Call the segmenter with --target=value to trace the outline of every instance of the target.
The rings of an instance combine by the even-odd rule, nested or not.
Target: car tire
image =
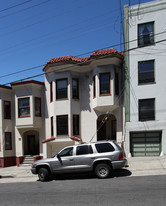
[[[107,164],[101,163],[103,164],[98,164],[95,168],[95,173],[97,177],[102,179],[106,178],[110,175],[111,169],[111,167]]]
[[[45,168],[40,168],[39,171],[38,176],[40,181],[42,182],[46,181],[49,175],[49,171]]]

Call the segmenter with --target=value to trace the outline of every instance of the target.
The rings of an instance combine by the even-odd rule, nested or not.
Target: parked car
[[[51,175],[70,173],[90,172],[93,171],[98,178],[105,178],[109,176],[112,170],[119,169],[124,167],[127,159],[124,159],[123,151],[115,141],[98,141],[100,142],[89,143],[70,146],[65,148],[61,150],[58,154],[51,158],[39,160],[32,164],[31,172],[34,174],[38,174],[40,181],[44,181]]]

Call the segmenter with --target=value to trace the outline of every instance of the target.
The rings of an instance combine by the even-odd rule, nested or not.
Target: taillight
[[[122,160],[123,158],[123,153],[120,153],[119,156],[119,160]]]

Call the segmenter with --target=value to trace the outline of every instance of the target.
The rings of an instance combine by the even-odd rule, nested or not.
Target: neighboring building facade
[[[124,22],[125,46],[125,75],[126,73],[125,90],[126,131],[125,140],[126,143],[125,150],[128,156],[158,156],[166,154],[166,91],[165,93],[166,85],[165,77],[166,71],[165,67],[166,57],[165,43],[166,37],[165,27],[166,23],[166,0],[154,1],[130,7],[126,6],[124,8]]]
[[[44,106],[45,99],[44,98],[44,83],[36,81],[31,80],[29,81],[11,83],[11,87],[4,86],[0,86],[0,148],[0,167],[4,167],[14,165],[20,165],[24,160],[26,156],[33,156],[34,160],[42,158],[43,154],[43,148],[42,141],[44,138],[45,134],[44,119],[45,115]]]
[[[72,145],[76,143],[72,137],[77,138],[79,142],[83,142],[96,141],[104,139],[115,139],[121,145],[123,142],[123,97],[122,93],[123,83],[123,55],[114,49],[95,51],[91,56],[80,58],[69,56],[59,57],[51,59],[44,67],[45,77],[46,96],[45,113],[45,118],[46,138],[43,142],[44,153],[44,157],[50,157],[56,154],[62,147]]]

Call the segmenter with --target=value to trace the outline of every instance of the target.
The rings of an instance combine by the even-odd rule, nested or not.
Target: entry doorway
[[[97,136],[97,141],[106,140],[116,140],[116,120],[115,116],[111,114],[106,121],[103,121],[105,117],[105,115],[100,115],[97,120],[97,131],[98,129]]]
[[[35,135],[27,135],[27,147],[28,145],[27,151],[29,155],[35,155]]]
[[[39,133],[36,131],[28,131],[24,133],[24,139],[23,143],[24,149],[24,155],[39,155]]]

